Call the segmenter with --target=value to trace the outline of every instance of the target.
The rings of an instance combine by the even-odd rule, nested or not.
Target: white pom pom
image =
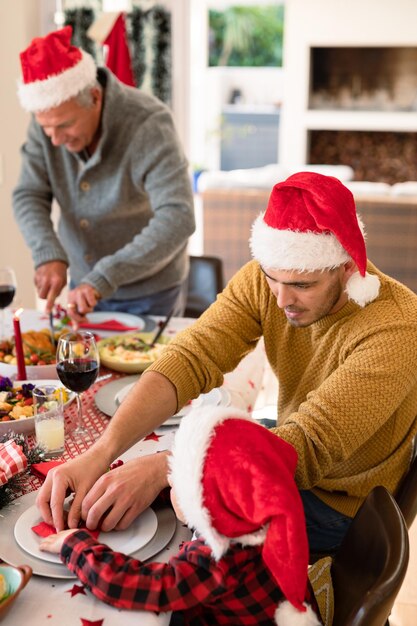
[[[297,610],[289,601],[284,601],[277,608],[274,618],[278,626],[322,626],[317,616],[309,605],[305,603],[304,604],[307,610],[304,612]]]
[[[370,302],[371,302],[378,296],[380,287],[380,282],[377,276],[366,273],[364,277],[361,276],[359,272],[355,272],[348,280],[346,286],[346,291],[350,299],[356,302],[359,306],[363,307]]]

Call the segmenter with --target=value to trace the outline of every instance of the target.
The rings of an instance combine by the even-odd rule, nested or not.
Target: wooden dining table
[[[157,614],[150,612],[120,610],[100,602],[76,579],[63,579],[34,574],[27,586],[22,592],[2,622],[6,626],[26,625],[35,626],[110,626],[114,625],[167,626],[170,620],[170,613]],[[244,358],[235,370],[225,375],[223,386],[232,406],[251,412],[261,388],[266,360],[262,340],[253,352]],[[111,418],[98,408],[95,399],[100,389],[121,378],[123,374],[101,368],[100,374],[103,378],[82,394],[85,425],[98,436],[103,432]],[[34,502],[34,493],[41,485],[41,481],[30,473],[26,473],[10,504],[0,510],[0,534],[5,529],[10,535],[10,542],[15,541],[8,521],[11,515],[14,520],[27,506],[27,501]],[[136,444],[119,457],[125,462],[136,457],[171,449],[177,426],[158,428]],[[181,543],[190,539],[191,531],[177,520],[172,538],[160,552],[152,556],[150,560],[165,562],[176,553]],[[75,442],[71,437],[66,437],[65,450],[61,460],[69,460],[83,453],[91,445],[88,440]],[[196,320],[186,318],[172,318],[165,332],[169,336],[173,336]],[[65,420],[68,426],[75,417],[76,407],[75,402],[65,408]],[[43,323],[42,314],[36,311],[26,312],[26,319]],[[0,538],[0,557],[9,562],[2,554]],[[29,440],[35,445],[34,436],[30,435]],[[23,558],[21,563],[11,563],[17,565],[25,564]]]

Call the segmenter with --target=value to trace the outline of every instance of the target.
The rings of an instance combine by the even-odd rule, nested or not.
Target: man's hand
[[[63,530],[66,526],[64,518],[64,499],[72,492],[75,496],[68,514],[67,524],[71,528],[77,527],[81,517],[81,507],[83,499],[96,480],[107,470],[107,464],[102,460],[104,455],[96,454],[92,455],[88,452],[49,471],[46,479],[38,493],[36,503],[45,522],[52,525],[59,531]]]
[[[85,321],[85,316],[89,313],[93,311],[101,296],[99,292],[94,288],[90,284],[82,283],[68,293],[67,312],[73,323],[75,330],[78,326],[78,324]]]
[[[67,282],[67,263],[60,261],[52,261],[39,266],[35,271],[34,280],[39,298],[47,300],[45,309],[47,313],[51,312],[56,298],[58,297]]]
[[[168,467],[167,460],[168,453],[163,452],[135,459],[103,475],[92,488],[84,499],[82,505],[82,517],[86,522],[87,528],[94,529],[100,526],[103,531],[118,530],[126,529],[140,513],[150,505],[161,491],[168,485],[167,478]]]

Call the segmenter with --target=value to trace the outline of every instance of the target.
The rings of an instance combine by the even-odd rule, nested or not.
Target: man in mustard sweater
[[[311,551],[335,551],[368,491],[381,483],[394,493],[409,465],[413,438],[417,431],[417,295],[376,269],[367,259],[363,229],[357,218],[353,196],[337,179],[313,173],[298,173],[273,188],[266,211],[254,222],[251,238],[252,260],[236,274],[216,302],[195,324],[175,338],[158,361],[146,371],[117,412],[100,440],[87,453],[50,473],[37,501],[44,518],[63,528],[62,503],[67,489],[77,492],[69,518],[70,527],[76,525],[80,514],[93,529],[105,512],[103,529],[125,528],[166,484],[166,455],[160,454],[135,460],[108,474],[106,470],[112,460],[194,397],[222,384],[224,372],[232,371],[263,335],[268,360],[279,381],[277,426],[272,430],[294,446],[298,454],[296,481],[304,501]]]

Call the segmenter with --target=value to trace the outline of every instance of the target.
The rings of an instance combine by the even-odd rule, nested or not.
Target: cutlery
[[[49,325],[50,329],[52,346],[55,348],[56,346],[55,336],[54,329],[53,317],[53,313],[52,310],[49,314]]]
[[[139,338],[139,341],[145,346],[149,348],[152,348],[158,340],[167,326],[174,312],[174,307],[169,314],[166,317],[160,324],[158,329],[151,341],[149,343]]]
[[[174,309],[172,309],[165,319],[161,324],[152,341],[150,345],[152,347],[157,341],[167,326],[174,312]]]

